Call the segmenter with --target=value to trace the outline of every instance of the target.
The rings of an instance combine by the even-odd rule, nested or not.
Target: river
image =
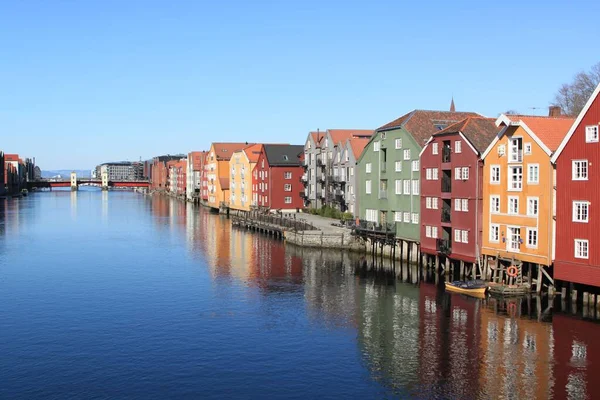
[[[84,190],[35,193],[23,199],[0,200],[0,399],[65,398],[83,399],[110,398],[435,398],[458,399],[600,398],[600,385],[593,383],[594,365],[600,363],[600,325],[577,317],[555,313],[533,300],[515,303],[474,299],[444,293],[435,283],[403,283],[388,273],[360,270],[357,255],[295,248],[261,235],[237,230],[225,218],[167,197],[148,197],[135,193]]]

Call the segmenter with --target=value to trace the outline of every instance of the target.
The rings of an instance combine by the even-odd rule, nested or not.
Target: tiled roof
[[[363,150],[369,142],[370,138],[352,138],[348,139],[347,143],[351,148],[353,153],[356,160],[358,160],[358,159],[362,153]]]
[[[497,127],[495,123],[496,119],[492,118],[478,117],[468,117],[434,134],[433,136],[437,136],[445,134],[461,132],[477,150],[479,153],[483,153],[496,137],[497,135],[502,129],[501,127]]]
[[[351,129],[328,129],[327,131],[330,135],[332,139],[334,146],[344,142],[348,139],[354,137],[365,137],[370,138],[374,132],[373,130]]]
[[[414,110],[397,119],[388,123],[377,129],[377,131],[382,131],[396,129],[402,127],[412,135],[420,146],[422,147],[431,136],[438,131],[447,127],[468,117],[482,117],[479,114],[471,112],[457,112],[441,111],[419,110]]]
[[[317,145],[319,145],[325,135],[325,132],[310,132],[311,138],[312,136],[313,142]]]
[[[192,170],[196,171],[200,171],[203,167],[204,160],[206,153],[205,151],[193,151],[195,152],[190,152],[188,156],[192,159]]]
[[[569,117],[557,117],[535,116],[513,115],[505,115],[512,121],[523,121],[534,133],[548,148],[552,152],[556,151],[576,119]]]
[[[293,145],[271,144],[263,144],[263,150],[270,166],[298,166],[302,164],[299,156],[304,150],[304,145]]]
[[[18,154],[6,154],[4,155],[5,161],[19,161],[19,158]]]
[[[263,145],[264,144],[253,144],[243,149],[244,152],[251,163],[255,163],[257,162],[261,152]]]
[[[213,143],[213,147],[217,160],[229,160],[235,151],[241,150],[249,146],[251,144],[246,142],[247,143]]]

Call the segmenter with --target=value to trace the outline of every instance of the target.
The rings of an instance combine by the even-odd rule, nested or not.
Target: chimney
[[[560,106],[553,105],[549,107],[549,117],[559,117],[562,115],[562,111]]]

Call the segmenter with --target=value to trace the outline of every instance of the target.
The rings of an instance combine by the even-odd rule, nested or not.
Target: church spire
[[[454,100],[452,96],[452,98],[450,108],[450,112],[454,112],[456,111],[455,106]]]

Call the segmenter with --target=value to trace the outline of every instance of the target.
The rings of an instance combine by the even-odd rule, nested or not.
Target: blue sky
[[[332,128],[376,128],[415,108],[447,109],[453,95],[459,111],[475,111],[491,117],[509,109],[531,114],[531,107],[547,107],[559,85],[570,80],[574,74],[600,61],[600,24],[589,18],[600,13],[600,1],[489,2],[309,1],[152,1],[148,0],[48,1],[3,1],[0,11],[0,150],[34,156],[43,169],[91,168],[102,161],[147,159],[155,155],[206,149],[211,141],[283,141],[302,144],[309,130]]]

